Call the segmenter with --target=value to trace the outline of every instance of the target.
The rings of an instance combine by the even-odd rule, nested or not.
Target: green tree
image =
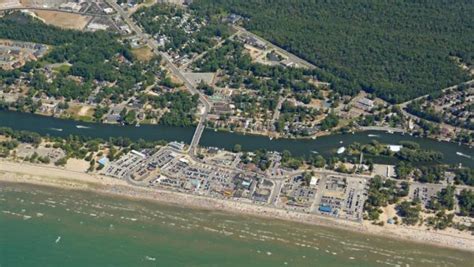
[[[239,144],[235,144],[233,148],[233,152],[238,153],[242,151],[242,146]]]
[[[407,201],[403,201],[403,202],[399,204],[396,208],[399,216],[403,217],[402,218],[403,223],[410,225],[414,225],[417,224],[420,218],[420,214],[421,208],[419,204],[411,203]]]
[[[460,193],[458,197],[458,201],[460,210],[460,215],[474,217],[474,192],[471,190],[463,189]]]
[[[57,166],[65,166],[67,163],[68,159],[67,157],[64,157],[59,159],[55,162],[56,167]]]

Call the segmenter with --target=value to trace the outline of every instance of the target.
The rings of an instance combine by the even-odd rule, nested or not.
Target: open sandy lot
[[[159,1],[155,0],[145,0],[144,2],[129,9],[128,12],[130,15],[136,12],[139,8],[143,7],[147,7],[155,4]],[[182,3],[182,0],[181,1]]]
[[[81,106],[79,111],[77,113],[78,116],[91,116],[93,113],[93,107],[89,106]]]
[[[71,29],[80,30],[84,29],[88,23],[91,19],[91,17],[82,15],[56,11],[36,10],[33,12],[47,24],[53,25],[59,27],[67,29]]]
[[[71,1],[72,0],[13,0],[20,2],[23,7],[26,8],[55,8],[64,3]],[[12,0],[4,0],[7,1],[14,1]]]
[[[64,113],[65,117],[73,118],[77,120],[87,121],[91,121],[93,118],[94,111],[94,107],[87,105],[71,104],[68,110]]]
[[[19,0],[0,0],[0,10],[3,9],[16,8],[21,7],[21,4]]]

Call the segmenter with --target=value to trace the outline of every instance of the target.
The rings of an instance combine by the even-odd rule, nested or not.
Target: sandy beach
[[[373,225],[367,222],[361,223],[348,221],[312,214],[301,213],[279,209],[268,206],[262,206],[229,200],[223,200],[153,188],[146,188],[131,186],[125,181],[99,175],[89,174],[77,171],[62,169],[56,167],[13,162],[0,160],[0,182],[21,183],[56,187],[68,190],[83,190],[136,199],[150,200],[168,204],[194,208],[215,210],[275,219],[280,219],[294,222],[331,227],[362,233],[427,244],[474,252],[474,236],[467,232],[460,232],[456,230],[442,231],[429,230],[413,227],[394,225],[389,225],[382,227]]]

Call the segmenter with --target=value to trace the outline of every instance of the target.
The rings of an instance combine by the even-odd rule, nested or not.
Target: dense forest
[[[244,22],[246,28],[264,37],[278,45],[308,60],[321,68],[320,79],[330,81],[334,90],[346,94],[354,94],[362,89],[375,94],[391,102],[400,102],[444,88],[469,79],[468,74],[459,67],[454,58],[469,66],[474,65],[474,15],[474,6],[471,0],[441,1],[423,1],[415,0],[389,1],[367,0],[344,1],[310,0],[196,0],[191,7],[205,15],[214,14],[237,13],[249,19]]]

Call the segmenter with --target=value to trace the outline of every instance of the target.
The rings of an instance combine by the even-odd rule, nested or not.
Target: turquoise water
[[[100,195],[88,192],[66,191],[44,187],[0,183],[0,266],[228,266],[472,266],[474,253],[433,247],[315,226],[201,210],[176,207],[147,202]]]

